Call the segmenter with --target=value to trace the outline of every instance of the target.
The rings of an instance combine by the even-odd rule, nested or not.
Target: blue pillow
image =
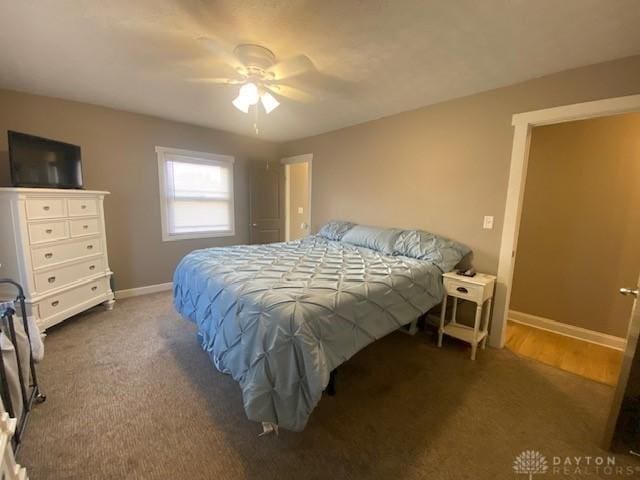
[[[436,265],[444,272],[448,272],[454,269],[457,264],[471,251],[468,247],[458,242],[423,231],[419,230],[405,230],[398,237],[394,247],[394,255],[400,255],[428,261]]]
[[[330,240],[339,241],[342,239],[346,232],[353,228],[355,224],[350,222],[342,221],[330,221],[322,227],[318,233],[321,236]]]
[[[399,236],[402,230],[398,229],[359,225],[352,227],[342,238],[343,243],[344,242],[378,251],[387,255],[392,255],[394,251],[394,247]]]

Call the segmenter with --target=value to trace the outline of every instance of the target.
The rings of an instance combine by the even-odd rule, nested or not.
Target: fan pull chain
[[[260,135],[259,134],[258,120],[259,118],[259,106],[257,103],[255,106],[255,120],[253,125],[256,136]]]

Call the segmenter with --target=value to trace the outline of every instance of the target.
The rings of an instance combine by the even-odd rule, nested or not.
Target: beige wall
[[[106,229],[110,261],[117,290],[172,281],[173,268],[185,253],[197,248],[248,242],[248,159],[279,159],[277,145],[252,138],[121,111],[51,98],[0,90],[0,178],[4,185],[8,184],[8,160],[6,130],[11,129],[77,144],[82,147],[84,183],[87,189],[109,190],[112,194],[105,199]],[[157,164],[154,146],[162,146],[233,155],[237,159],[234,167],[236,218],[236,236],[227,238],[162,242],[161,235]]]
[[[633,299],[623,297],[616,291],[622,286],[636,285],[640,269],[640,221],[637,209],[640,203],[640,114],[631,114],[539,127],[533,130],[510,309],[621,337],[626,336]]]
[[[86,188],[110,190],[113,195],[106,200],[107,231],[112,267],[116,273],[117,288],[127,288],[169,281],[176,262],[188,251],[205,246],[247,242],[248,236],[247,162],[249,158],[261,159],[314,153],[312,216],[314,230],[333,217],[364,223],[423,228],[464,242],[474,249],[476,267],[481,271],[496,272],[513,132],[510,119],[513,113],[590,100],[640,93],[640,56],[550,75],[524,83],[454,100],[328,133],[279,145],[237,135],[84,104],[0,90],[0,131],[14,129],[82,145]],[[160,236],[157,170],[153,148],[158,145],[236,155],[236,237],[226,239],[162,242]],[[6,138],[0,134],[0,179],[3,161],[6,169]],[[495,229],[482,230],[482,215],[495,215]]]
[[[302,238],[308,234],[308,230],[301,227],[301,224],[308,223],[309,213],[308,196],[309,192],[308,171],[308,162],[287,165],[289,178],[289,239],[294,240]],[[303,214],[298,213],[298,207],[303,207]]]
[[[483,271],[496,273],[508,178],[513,131],[510,118],[515,113],[592,100],[640,93],[640,56],[564,72],[503,88],[454,100],[309,138],[286,143],[284,152],[287,156],[305,153],[314,153],[312,217],[314,230],[332,218],[386,226],[417,227],[446,235],[468,244],[474,251],[476,268]],[[482,230],[483,215],[495,215],[495,229]]]

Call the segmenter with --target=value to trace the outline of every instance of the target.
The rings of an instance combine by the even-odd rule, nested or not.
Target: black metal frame
[[[324,391],[328,396],[335,396],[336,394],[336,384],[337,368],[336,368],[330,372],[330,378],[326,388]]]
[[[12,439],[12,445],[16,454],[20,445],[23,433],[26,427],[29,415],[34,402],[41,403],[46,400],[46,396],[40,391],[32,353],[29,358],[30,378],[24,379],[19,349],[17,341],[13,316],[16,312],[10,309],[0,319],[0,328],[6,335],[8,329],[8,336],[14,347],[23,406],[21,418],[17,419],[16,431]],[[0,278],[0,284],[10,284],[19,291],[15,301],[19,304],[24,331],[31,350],[31,339],[29,331],[24,292],[22,286],[13,280],[6,278]],[[16,411],[10,394],[3,357],[0,353],[0,394],[10,416],[15,418]]]

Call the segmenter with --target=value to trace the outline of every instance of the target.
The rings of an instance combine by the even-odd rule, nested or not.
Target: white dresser
[[[18,188],[0,188],[0,277],[9,277],[21,283],[24,289],[29,315],[34,315],[41,331],[101,302],[110,310],[114,303],[114,296],[110,286],[111,271],[109,267],[107,254],[104,222],[103,199],[109,192],[81,190]],[[15,296],[15,291],[0,291],[0,297]]]

